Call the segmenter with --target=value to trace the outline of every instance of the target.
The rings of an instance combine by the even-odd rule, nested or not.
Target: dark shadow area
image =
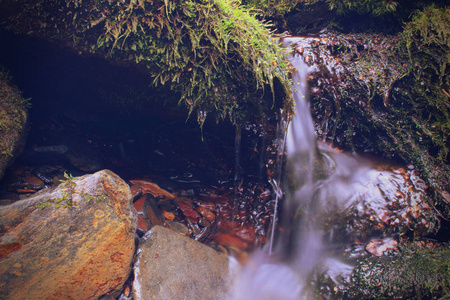
[[[32,166],[37,169],[45,165],[59,166],[76,176],[105,168],[110,169],[126,179],[151,174],[170,179],[178,183],[215,185],[233,181],[236,162],[235,139],[235,128],[226,121],[216,123],[214,118],[207,119],[202,132],[194,116],[188,117],[188,111],[178,104],[178,95],[164,87],[153,88],[150,76],[137,68],[115,64],[94,56],[82,56],[69,49],[61,48],[44,41],[3,33],[0,37],[0,62],[9,72],[14,82],[23,92],[23,96],[31,99],[29,122],[29,131],[26,148],[14,164]],[[257,125],[243,128],[239,155],[243,174],[262,178],[261,163],[262,156],[256,155],[254,150],[260,139]]]

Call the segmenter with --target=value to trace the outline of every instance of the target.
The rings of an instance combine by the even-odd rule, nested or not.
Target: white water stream
[[[254,254],[250,261],[241,271],[239,277],[235,282],[235,287],[231,299],[281,299],[285,300],[294,299],[311,299],[311,295],[304,288],[308,275],[318,264],[323,257],[322,233],[313,220],[317,210],[313,204],[313,197],[317,190],[317,183],[313,179],[315,157],[318,150],[312,118],[310,113],[309,92],[307,77],[311,70],[306,65],[301,57],[293,56],[289,58],[297,71],[293,76],[292,96],[295,102],[295,113],[287,130],[287,135],[282,133],[286,131],[286,127],[282,129],[279,138],[283,141],[279,143],[283,149],[285,143],[287,148],[287,168],[295,178],[295,188],[292,192],[287,194],[283,209],[285,222],[293,224],[286,224],[285,228],[291,228],[295,226],[290,232],[276,238],[277,242],[274,246],[275,221],[273,223],[268,254],[264,251]],[[272,183],[276,196],[275,212],[282,195],[281,177]],[[347,272],[352,268],[342,263]],[[298,214],[301,210],[303,215],[299,218]],[[283,121],[279,126],[283,127]],[[299,223],[297,219],[301,219]]]

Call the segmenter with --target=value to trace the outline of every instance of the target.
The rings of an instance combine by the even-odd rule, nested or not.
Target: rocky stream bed
[[[427,104],[414,96],[423,91],[416,82],[436,77],[419,76],[430,72],[398,50],[399,38],[375,34],[335,34],[326,28],[291,45],[289,51],[302,58],[312,73],[307,76],[315,133],[319,140],[314,151],[313,172],[303,165],[286,161],[280,113],[276,112],[256,121],[247,115],[239,125],[227,119],[218,123],[206,113],[188,117],[190,107],[171,105],[179,100],[178,85],[173,90],[152,86],[141,65],[117,60],[106,60],[103,52],[94,56],[86,46],[64,46],[0,31],[0,62],[7,68],[0,71],[0,299],[263,299],[299,299],[299,285],[307,283],[306,299],[444,299],[450,295],[449,270],[449,181],[445,106]],[[323,259],[305,275],[299,275],[302,267],[296,256],[306,241],[297,238],[305,215],[318,227],[314,234],[324,245],[321,253],[307,252],[302,260],[316,261],[323,254]],[[290,210],[283,193],[292,192],[304,182],[295,172],[306,172],[316,184],[312,205]],[[257,260],[269,248],[272,232],[275,238],[273,255]],[[106,2],[100,8],[89,2],[99,15],[111,13]],[[272,109],[279,109],[280,99],[272,97]],[[68,6],[66,13],[77,23],[71,12],[79,7]],[[222,90],[212,89],[214,95],[220,100]],[[245,103],[243,112],[251,111],[252,104]],[[241,95],[233,84],[232,95]],[[276,58],[267,65],[277,67]],[[284,42],[292,37],[281,35]],[[77,28],[76,35],[85,34]]]
[[[259,128],[248,126],[243,131],[243,147],[252,147],[253,153],[248,159],[253,166],[260,163],[260,151],[264,151],[265,174],[260,174],[258,168],[240,177],[234,173],[236,162],[234,140],[227,141],[206,126],[202,141],[199,128],[173,121],[148,129],[123,133],[126,139],[103,135],[101,139],[94,139],[97,129],[84,130],[69,119],[38,117],[34,119],[34,128],[23,153],[7,171],[1,182],[1,257],[2,299],[44,298],[49,299],[215,299],[231,297],[232,283],[252,252],[268,244],[275,199],[272,187],[265,178],[272,178],[277,172],[275,163],[281,154],[277,152],[276,124],[266,124],[265,145]],[[426,200],[427,187],[413,165],[404,166],[378,162],[378,168],[366,159],[370,176],[355,174],[363,160],[321,143],[322,155],[334,164],[322,177],[330,176],[341,162],[348,167],[349,176],[360,179],[340,182],[320,195],[318,201],[328,206],[317,218],[321,220],[331,243],[340,245],[337,252],[353,262],[394,254],[410,243],[413,234],[417,241],[415,246],[432,251],[438,246],[438,240],[427,238],[439,224],[439,217]],[[315,274],[316,289],[323,295],[348,295],[350,274],[335,275],[331,268]],[[346,195],[336,201],[346,201],[344,208],[330,200],[335,195]],[[275,234],[293,229],[282,223]],[[243,162],[239,165],[246,170],[252,170]]]

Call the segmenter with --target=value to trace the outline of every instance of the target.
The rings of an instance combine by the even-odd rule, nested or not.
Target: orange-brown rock
[[[142,191],[143,194],[148,193],[155,197],[160,197],[166,200],[170,200],[176,197],[172,194],[162,189],[156,184],[149,181],[139,180],[130,180],[131,185],[136,185],[140,187]],[[132,189],[136,189],[139,187],[135,187]]]
[[[129,275],[135,248],[134,240],[137,220],[136,212],[131,202],[131,193],[128,185],[112,172],[106,170],[90,175],[70,179],[56,188],[46,192],[42,191],[27,199],[19,201],[7,206],[0,207],[0,299],[96,299],[107,293],[114,294],[121,289]]]
[[[215,215],[212,211],[205,207],[201,206],[200,206],[196,208],[197,213],[198,212],[210,222],[213,222],[215,219]]]

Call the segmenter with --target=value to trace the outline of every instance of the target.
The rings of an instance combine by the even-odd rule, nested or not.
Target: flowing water
[[[385,250],[395,249],[398,237],[414,227],[423,226],[422,230],[429,231],[434,225],[433,217],[425,203],[425,184],[416,174],[411,165],[410,170],[399,169],[383,170],[377,169],[368,162],[352,154],[342,153],[316,140],[313,122],[310,112],[309,93],[307,79],[310,69],[300,56],[293,56],[289,59],[297,71],[293,76],[292,94],[295,101],[295,113],[286,132],[284,119],[280,121],[279,151],[283,151],[286,143],[287,160],[285,164],[284,177],[273,178],[271,183],[275,191],[276,205],[283,197],[281,224],[275,224],[276,216],[274,220],[270,245],[265,249],[253,254],[248,263],[242,268],[236,281],[231,299],[317,299],[317,290],[311,289],[312,274],[322,274],[335,286],[334,290],[345,289],[345,285],[349,282],[355,260],[371,253],[378,256]],[[325,291],[330,295],[334,291]]]

